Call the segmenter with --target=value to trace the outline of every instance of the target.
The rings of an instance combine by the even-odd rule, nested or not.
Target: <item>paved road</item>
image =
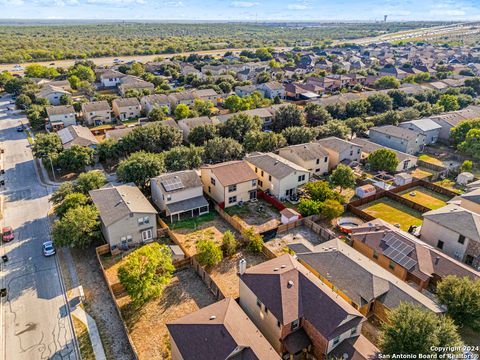
[[[8,294],[6,298],[1,299],[0,312],[0,360],[47,359],[78,359],[70,319],[67,313],[66,301],[61,283],[56,257],[45,258],[42,254],[41,246],[43,242],[49,239],[47,212],[49,207],[47,189],[40,185],[36,175],[31,151],[25,134],[15,132],[20,119],[6,113],[5,100],[0,99],[0,146],[5,149],[3,160],[6,182],[6,189],[0,189],[4,196],[4,218],[0,222],[2,226],[9,225],[13,227],[15,232],[15,240],[1,245],[0,254],[7,254],[10,260],[4,264],[0,276],[0,288],[7,288]]]

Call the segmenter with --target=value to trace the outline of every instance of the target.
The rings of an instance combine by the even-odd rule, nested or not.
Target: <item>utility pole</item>
[[[51,168],[54,182],[56,182],[55,171],[54,172],[53,162],[50,155],[48,157],[50,161]]]

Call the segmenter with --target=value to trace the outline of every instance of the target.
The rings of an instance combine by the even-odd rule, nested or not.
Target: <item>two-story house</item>
[[[260,84],[257,88],[263,92],[265,97],[270,99],[274,99],[276,97],[283,99],[285,98],[285,90],[284,86],[281,83],[274,81],[270,82],[269,82],[262,84]]]
[[[89,147],[95,149],[99,143],[95,136],[92,133],[89,128],[83,126],[77,125],[71,125],[57,131],[60,138],[63,148],[67,149],[74,145],[85,147]]]
[[[425,135],[426,140],[426,144],[435,144],[439,138],[441,126],[432,120],[428,118],[414,120],[402,122],[398,125],[401,128],[405,128],[421,134]]]
[[[140,103],[137,98],[122,98],[120,99],[116,99],[112,101],[112,108],[113,112],[118,119],[122,121],[126,120],[140,117],[141,113],[141,107]]]
[[[42,87],[35,95],[38,98],[47,99],[50,105],[60,105],[62,96],[65,96],[69,98],[71,97],[71,93],[64,88],[59,86],[52,85],[48,83],[43,86]]]
[[[102,234],[112,250],[119,248],[126,248],[130,245],[149,242],[157,237],[157,223],[156,218],[158,213],[134,183],[114,186],[108,186],[95,190],[89,192],[90,196],[100,215]]]
[[[329,155],[329,159],[328,168],[329,171],[337,167],[339,163],[344,163],[348,164],[352,162],[359,162],[361,159],[361,146],[345,140],[335,137],[329,137],[316,141],[325,148]]]
[[[120,84],[122,78],[126,76],[126,75],[118,71],[111,69],[107,69],[109,70],[104,71],[99,74],[99,78],[100,82],[103,87],[115,87],[119,85],[117,84]]]
[[[200,168],[203,187],[205,193],[221,206],[228,207],[236,205],[240,203],[256,199],[257,195],[257,176],[246,161],[230,161],[228,162],[203,166]]]
[[[185,141],[188,141],[188,135],[190,134],[191,130],[197,127],[205,125],[217,125],[219,122],[219,120],[213,117],[211,118],[207,116],[203,116],[199,117],[182,119],[178,121],[178,125],[182,131],[183,133],[183,137]]]
[[[155,107],[167,109],[167,113],[168,115],[171,111],[171,104],[170,100],[168,96],[164,94],[156,94],[152,95],[148,95],[141,98],[140,100],[142,107],[146,112],[148,115]]]
[[[335,293],[327,286],[290,255],[287,254],[248,268],[240,266],[240,297],[239,302],[241,307],[278,353],[287,358],[307,353],[318,359],[324,359],[343,343],[347,345],[351,340],[353,345],[356,339],[362,337],[361,332],[362,324],[365,319],[361,314],[346,301]],[[367,341],[368,348],[359,359],[367,359],[373,356],[378,350],[375,346]]]
[[[315,143],[309,143],[294,145],[282,148],[277,151],[280,156],[294,163],[303,168],[307,169],[313,175],[323,175],[328,173],[329,159],[329,152],[319,143],[313,142]]]
[[[185,170],[161,175],[151,179],[151,192],[153,201],[161,211],[165,212],[165,215],[170,217],[172,223],[175,216],[179,221],[183,215],[192,217],[204,214],[209,212],[209,206],[208,202],[203,195],[203,190],[202,183],[199,176],[195,170]]]
[[[245,160],[258,177],[258,188],[280,199],[284,199],[297,194],[298,187],[303,185],[309,181],[310,171],[274,153],[259,153],[257,152],[246,155]]]
[[[414,155],[423,151],[423,149],[426,144],[426,136],[422,133],[415,132],[406,128],[402,128],[391,125],[384,125],[386,126],[372,127],[369,131],[369,137],[372,142],[409,154]]]
[[[58,130],[64,127],[71,125],[76,125],[76,114],[74,109],[72,105],[62,105],[58,106],[52,106],[45,108],[48,116],[50,127],[54,130]]]
[[[111,112],[110,104],[106,101],[96,101],[94,102],[83,103],[81,107],[82,111],[83,117],[86,123],[91,126],[101,125],[105,123],[112,123]]]

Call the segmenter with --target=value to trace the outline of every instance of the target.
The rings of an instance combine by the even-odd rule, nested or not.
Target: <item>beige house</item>
[[[128,91],[131,90],[146,91],[150,93],[154,91],[154,84],[153,84],[135,76],[128,75],[120,79],[120,83],[117,85],[119,92],[121,96],[125,96]]]
[[[85,147],[89,147],[95,149],[99,143],[98,141],[92,133],[89,128],[83,126],[77,125],[71,125],[58,131],[58,135],[62,143],[63,148],[67,149],[74,145]]]
[[[231,161],[212,165],[206,165],[200,168],[202,181],[204,192],[210,196],[215,201],[222,206],[227,207],[236,205],[240,203],[256,199],[257,193],[257,176],[246,161]]]
[[[111,113],[111,109],[109,103],[106,101],[95,101],[97,102],[82,103],[82,109],[83,117],[87,125],[94,126],[112,122]]]
[[[206,116],[190,118],[180,120],[178,121],[178,125],[182,131],[184,140],[186,141],[188,140],[188,136],[191,130],[197,127],[205,125],[215,125],[219,124],[219,120],[215,118],[210,118]]]
[[[180,360],[247,359],[280,360],[280,357],[244,312],[234,299],[228,298],[222,300],[183,317],[166,324],[169,333],[172,352],[171,356],[172,360]]]
[[[117,99],[113,100],[112,104],[112,108],[113,112],[119,120],[124,121],[129,119],[136,118],[140,117],[141,113],[141,107],[140,103],[137,98],[123,98],[121,99]]]
[[[296,194],[299,186],[303,185],[309,181],[310,171],[280,156],[273,153],[251,153],[244,158],[258,177],[258,186],[261,190],[269,193],[280,199],[284,199]]]
[[[164,94],[153,94],[155,95],[150,95],[142,97],[140,101],[142,107],[146,112],[148,114],[156,107],[162,108],[166,107],[168,109],[167,113],[171,113],[171,103],[168,96]]]
[[[193,96],[197,99],[203,100],[206,101],[210,101],[215,105],[217,104],[219,96],[214,89],[199,89],[193,91]]]
[[[165,215],[170,217],[171,223],[175,220],[180,220],[183,214],[189,217],[201,215],[209,212],[209,206],[208,202],[203,195],[203,187],[199,176],[195,170],[185,170],[161,175],[151,179],[151,188],[152,200]]]
[[[157,237],[157,222],[156,220],[157,212],[138,188],[133,183],[115,186],[107,186],[97,190],[93,190],[89,192],[93,202],[100,212],[101,228],[102,234],[112,250],[119,248],[127,248],[132,245],[145,243],[151,241]]]
[[[328,173],[329,157],[328,151],[319,143],[306,143],[302,144],[294,145],[282,148],[278,150],[278,154],[282,157],[308,170],[313,175],[323,175]]]
[[[52,84],[46,83],[40,90],[36,95],[37,98],[42,98],[47,99],[50,104],[53,105],[60,105],[61,101],[61,97],[64,96],[71,97],[71,93],[63,88],[58,86],[50,85]]]
[[[329,137],[316,141],[320,144],[326,149],[329,155],[329,171],[333,169],[341,163],[350,163],[353,161],[359,162],[361,159],[361,146],[345,140],[335,137]]]
[[[76,124],[76,114],[74,109],[72,105],[62,105],[58,106],[51,106],[46,108],[47,113],[50,125],[53,130],[57,130],[67,126]]]
[[[184,104],[188,106],[189,106],[193,105],[196,98],[192,91],[183,91],[181,92],[173,93],[169,95],[168,96],[170,102],[172,106],[172,109],[179,105],[180,104]]]

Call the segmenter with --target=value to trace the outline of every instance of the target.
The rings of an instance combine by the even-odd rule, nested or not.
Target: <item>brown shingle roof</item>
[[[241,160],[239,161],[232,161],[211,165],[205,165],[200,169],[210,169],[212,172],[224,187],[230,185],[237,184],[257,179],[257,177],[255,173],[246,162]]]

